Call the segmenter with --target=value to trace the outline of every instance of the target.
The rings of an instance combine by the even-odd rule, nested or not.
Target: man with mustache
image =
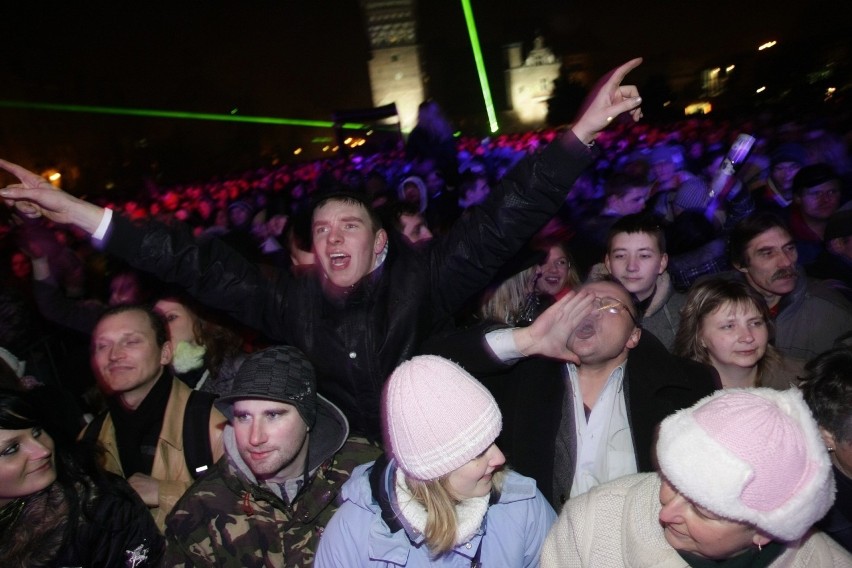
[[[529,327],[492,330],[487,333],[460,332],[428,345],[430,350],[459,362],[493,391],[503,413],[503,430],[497,442],[514,470],[536,479],[539,489],[558,511],[567,499],[603,483],[631,473],[653,471],[655,462],[653,451],[656,428],[665,417],[692,404],[715,390],[719,378],[711,367],[671,355],[655,336],[641,333],[641,313],[633,296],[618,281],[606,279],[585,284],[577,293],[569,293],[538,317]]]
[[[837,292],[821,282],[807,278],[797,265],[798,255],[795,242],[788,229],[780,219],[771,213],[759,213],[740,222],[731,233],[729,247],[732,266],[744,277],[747,282],[765,298],[775,324],[774,346],[787,356],[807,360],[832,347],[838,338],[852,331],[852,306]]]

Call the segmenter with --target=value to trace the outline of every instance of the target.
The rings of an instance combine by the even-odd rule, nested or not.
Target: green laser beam
[[[164,118],[214,121],[246,123],[325,128],[333,128],[336,123],[328,121],[255,116],[242,116],[227,114],[199,113],[192,112],[145,109],[132,109],[126,108],[29,102],[25,101],[12,101],[0,100],[0,108],[11,108],[71,112]],[[344,123],[340,127],[351,130],[361,130],[369,126],[358,123]]]
[[[497,132],[499,128],[490,89],[488,82],[477,32],[470,0],[461,0],[473,52],[482,91],[485,105],[492,133]]]

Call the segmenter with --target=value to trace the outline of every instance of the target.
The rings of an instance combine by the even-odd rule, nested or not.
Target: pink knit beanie
[[[697,504],[725,518],[750,524],[781,541],[797,540],[817,521],[823,517],[833,502],[835,489],[830,460],[810,411],[798,390],[777,391],[766,388],[726,389],[704,398],[691,408],[682,410],[662,422],[657,451],[662,474],[680,493]]]
[[[457,364],[437,356],[418,356],[400,365],[392,374],[386,386],[384,404],[386,444],[404,472],[413,478],[425,481],[437,479],[455,470],[483,452],[494,442],[502,427],[501,413],[494,399],[487,389]]]

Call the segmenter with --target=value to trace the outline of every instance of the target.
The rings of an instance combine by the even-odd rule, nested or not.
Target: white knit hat
[[[407,475],[420,480],[434,480],[452,472],[483,452],[494,442],[502,427],[501,413],[493,397],[487,389],[457,364],[437,356],[418,356],[400,365],[392,374],[386,387],[384,404],[386,443],[401,468]]]
[[[827,512],[834,500],[835,486],[829,457],[812,416],[798,389],[779,391],[766,388],[722,390],[665,419],[661,425],[657,452],[662,474],[678,491],[690,500],[724,518],[750,524],[781,541],[797,540]]]

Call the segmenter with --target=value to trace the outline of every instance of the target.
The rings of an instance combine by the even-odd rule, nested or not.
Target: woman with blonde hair
[[[505,458],[494,442],[503,424],[498,406],[488,391],[461,367],[438,356],[418,356],[400,365],[389,378],[384,397],[384,417],[387,454],[382,459],[357,467],[343,489],[344,503],[324,531],[314,566],[484,566],[526,567],[538,566],[541,544],[555,518],[554,511],[536,488],[535,481],[504,469]]]
[[[502,281],[481,303],[479,315],[483,321],[496,322],[522,327],[531,324],[539,314],[566,294],[580,286],[580,279],[570,251],[566,243],[561,241],[542,244],[535,264],[516,273]]]
[[[696,283],[691,289],[680,313],[681,319],[675,341],[674,354],[713,366],[719,374],[723,388],[764,386],[781,390],[796,385],[804,363],[781,355],[770,343],[772,326],[769,310],[763,298],[745,282],[720,278],[713,278]]]

